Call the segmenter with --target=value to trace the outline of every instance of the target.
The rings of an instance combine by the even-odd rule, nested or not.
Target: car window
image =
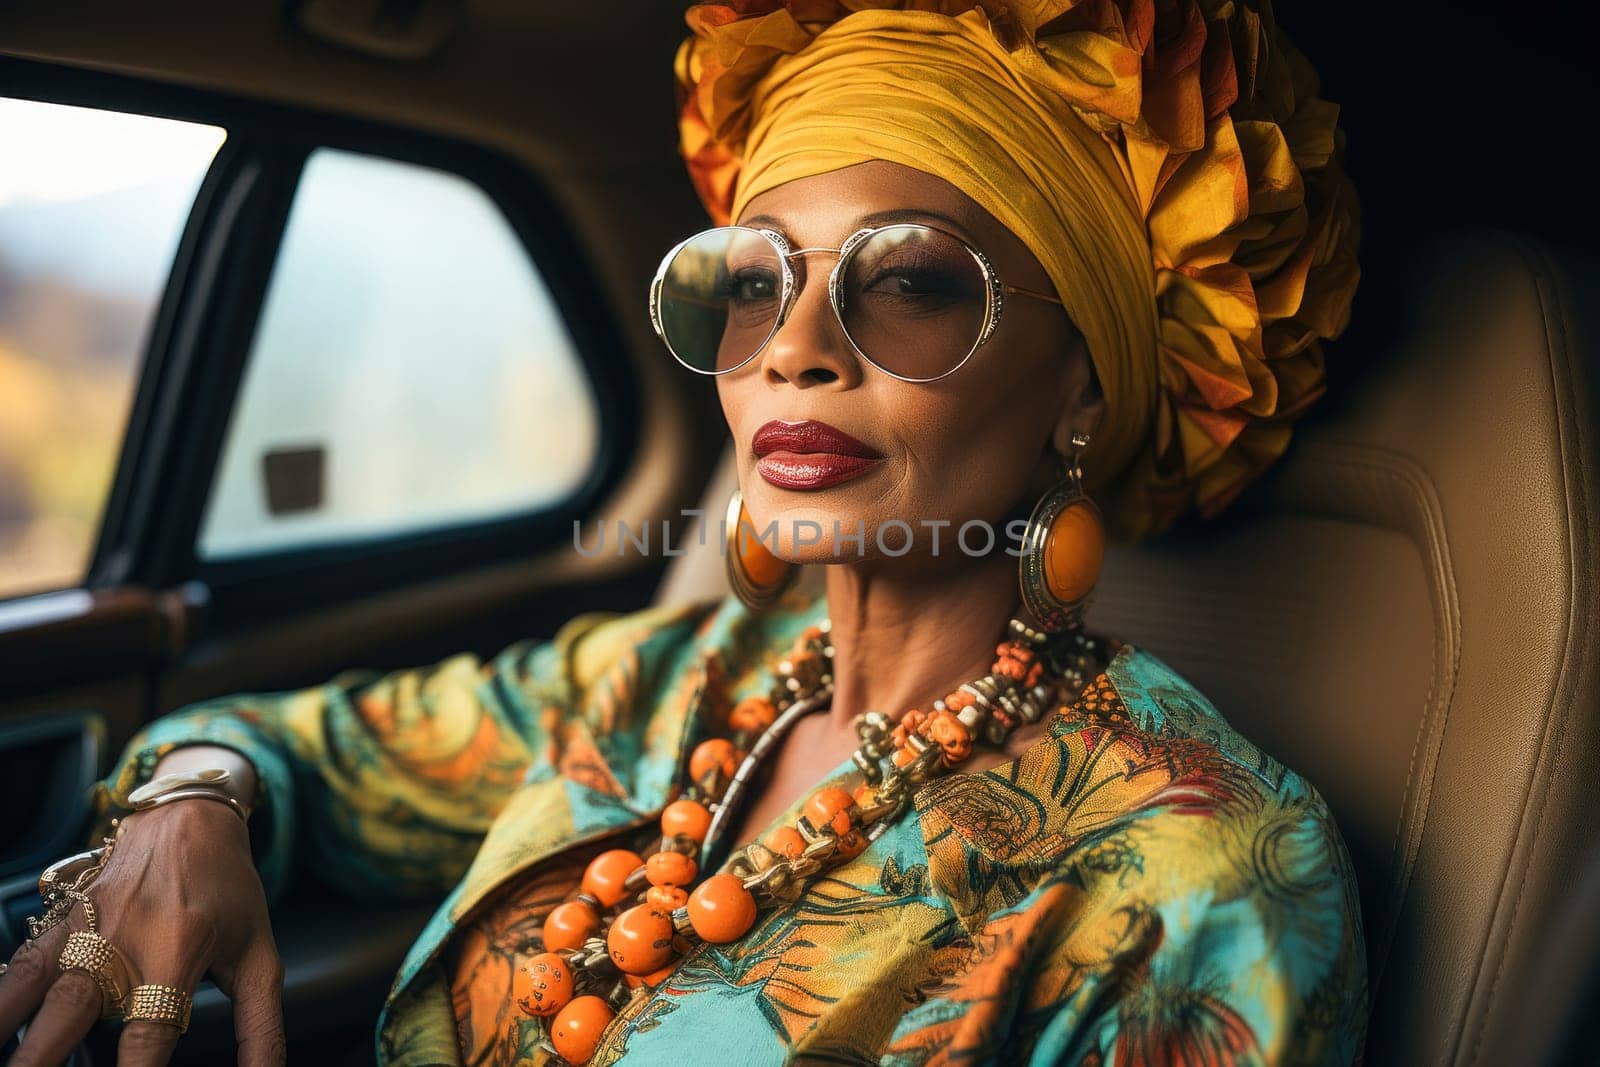
[[[521,240],[491,198],[467,179],[438,169],[324,147],[310,155],[294,198],[203,522],[197,554],[210,562],[511,517],[557,505],[584,484],[597,460],[599,437],[597,402],[559,309]]]
[[[0,598],[72,587],[84,581],[118,458],[148,335],[183,229],[202,180],[226,133],[216,127],[109,111],[0,98]]]

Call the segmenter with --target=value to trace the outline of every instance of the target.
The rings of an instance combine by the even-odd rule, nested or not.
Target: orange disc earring
[[[1074,433],[1063,477],[1042,496],[1032,512],[1022,540],[1018,571],[1022,601],[1043,629],[1053,633],[1082,627],[1082,615],[1089,605],[1105,553],[1105,531],[1100,509],[1082,488],[1081,452],[1089,440],[1088,434]]]
[[[730,496],[724,523],[726,540],[724,555],[728,579],[731,589],[748,608],[757,612],[774,604],[794,582],[799,568],[773,554],[762,540],[743,504],[742,491],[736,488]]]

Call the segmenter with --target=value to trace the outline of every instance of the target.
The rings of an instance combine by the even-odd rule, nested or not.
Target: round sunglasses
[[[792,250],[783,234],[771,229],[736,226],[714,227],[679,242],[664,256],[651,284],[649,306],[652,325],[673,356],[686,367],[700,374],[719,375],[739,369],[757,356],[782,327],[799,293],[791,260],[812,253],[836,253],[839,258],[828,278],[828,296],[841,328],[858,355],[887,374],[907,382],[931,382],[955,372],[994,334],[1008,293],[1062,304],[1054,295],[1003,284],[986,257],[954,234],[918,222],[857,229],[840,248],[815,247]]]

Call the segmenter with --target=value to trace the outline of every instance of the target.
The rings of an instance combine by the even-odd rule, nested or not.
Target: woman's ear
[[[1073,454],[1072,439],[1077,432],[1092,436],[1104,412],[1105,400],[1082,338],[1069,356],[1062,391],[1058,418],[1030,476],[1028,487],[1030,501],[1060,479],[1062,458]]]
[[[1086,348],[1081,343],[1072,356],[1066,402],[1062,406],[1060,417],[1052,435],[1052,445],[1059,454],[1068,455],[1072,452],[1071,442],[1073,435],[1079,433],[1092,436],[1105,411],[1105,399]]]

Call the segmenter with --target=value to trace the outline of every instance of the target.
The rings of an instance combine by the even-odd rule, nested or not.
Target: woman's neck
[[[896,715],[910,706],[925,706],[964,683],[987,673],[995,658],[995,646],[1004,639],[1006,622],[1017,610],[1016,560],[1003,552],[988,558],[963,558],[949,569],[931,573],[895,561],[829,565],[826,574],[827,601],[832,625],[834,696],[829,717],[832,728],[853,734],[852,718],[869,709]]]

